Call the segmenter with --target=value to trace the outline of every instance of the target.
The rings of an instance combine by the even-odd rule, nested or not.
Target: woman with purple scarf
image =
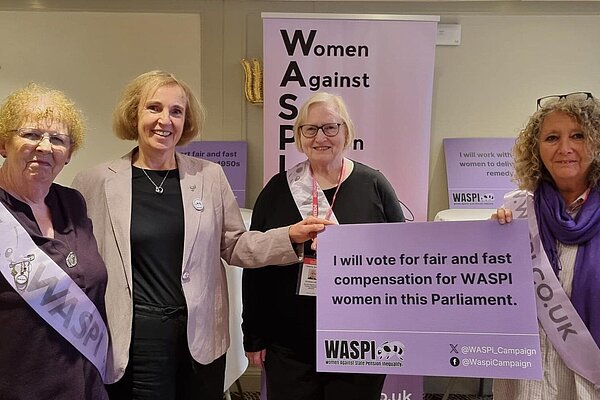
[[[587,92],[576,92],[570,94],[547,96],[537,100],[538,108],[518,137],[514,146],[515,174],[520,190],[507,194],[504,208],[499,208],[495,216],[502,225],[515,218],[528,216],[533,253],[532,257],[544,373],[542,381],[526,380],[495,380],[494,385],[494,400],[577,400],[600,399],[600,263],[600,102]]]

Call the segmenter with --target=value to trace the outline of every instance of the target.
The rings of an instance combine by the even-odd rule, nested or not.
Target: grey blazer
[[[225,268],[221,258],[229,264],[244,267],[258,267],[266,265],[286,265],[299,262],[299,258],[290,241],[287,227],[274,229],[265,233],[246,231],[238,206],[222,168],[217,164],[204,160],[177,154],[176,158],[179,171],[185,222],[183,261],[181,268],[181,280],[188,310],[188,343],[191,354],[198,363],[208,364],[225,353],[229,345],[228,318],[228,298]],[[79,190],[85,198],[100,252],[106,264],[108,272],[108,283],[106,293],[106,307],[111,340],[107,364],[107,384],[121,379],[128,362],[132,325],[132,274],[130,240],[132,171],[131,158],[135,149],[120,159],[101,164],[79,174],[74,178],[73,187]],[[192,204],[199,199],[203,203],[203,210],[197,210]]]

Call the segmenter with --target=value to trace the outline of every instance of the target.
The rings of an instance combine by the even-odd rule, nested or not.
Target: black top
[[[1,275],[0,278],[0,399],[7,400],[45,399],[62,400],[84,399],[89,400],[108,399],[99,372],[83,355],[38,315],[8,283]],[[84,200],[80,193],[72,189],[53,184],[45,200],[50,209],[55,238],[44,237],[29,206],[0,189],[0,200],[25,229],[37,246],[62,268],[95,305],[106,322],[106,316],[104,298],[107,281],[106,267],[99,254]],[[67,267],[66,258],[71,251],[77,256],[77,264],[71,268]],[[0,268],[8,268],[9,262],[3,253]],[[78,329],[80,321],[71,321],[74,326]],[[55,289],[50,292],[56,294],[59,289]]]
[[[243,275],[243,316],[244,346],[247,351],[258,351],[271,344],[283,346],[314,357],[316,334],[316,297],[296,295],[297,283],[301,264],[289,266],[270,266],[258,269],[245,269]],[[339,223],[344,224],[390,222],[403,222],[404,218],[400,204],[391,185],[381,173],[361,163],[354,162],[354,169],[348,178],[341,184],[333,209]],[[274,176],[260,193],[253,210],[251,230],[265,231],[274,228],[294,224],[302,219],[289,189],[285,171]],[[336,188],[334,188],[323,191],[330,203]],[[305,250],[311,252],[307,243]]]
[[[163,194],[157,194],[154,185],[141,169],[133,166],[132,171],[131,252],[133,276],[133,301],[137,304],[148,304],[162,306],[186,306],[181,280],[184,240],[184,218],[182,198],[178,170],[145,170],[156,185],[160,185],[168,172],[163,185]]]

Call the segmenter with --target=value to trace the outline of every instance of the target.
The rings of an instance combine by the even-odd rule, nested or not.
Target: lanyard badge
[[[316,255],[313,257],[305,257],[299,273],[297,289],[297,294],[308,296],[316,296],[317,280],[317,260]],[[312,186],[312,215],[317,218],[319,214],[318,197],[318,192],[316,179],[311,168]],[[345,173],[345,163],[343,158],[342,160],[342,164],[335,193],[334,194],[331,204],[325,215],[325,219],[329,220],[333,212],[333,207]]]

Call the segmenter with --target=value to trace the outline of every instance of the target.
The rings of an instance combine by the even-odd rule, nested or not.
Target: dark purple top
[[[87,359],[38,315],[7,282],[4,277],[0,275],[0,399],[5,400],[45,399],[62,400],[101,400],[108,399],[99,372]],[[0,200],[22,225],[38,246],[62,268],[94,303],[106,322],[106,315],[104,299],[107,280],[106,268],[99,254],[83,197],[77,191],[53,183],[45,200],[52,213],[52,221],[55,233],[55,239],[43,237],[29,206],[0,189]],[[77,257],[77,264],[71,268],[67,267],[66,256],[73,251]],[[0,253],[0,268],[8,268],[8,262]]]

